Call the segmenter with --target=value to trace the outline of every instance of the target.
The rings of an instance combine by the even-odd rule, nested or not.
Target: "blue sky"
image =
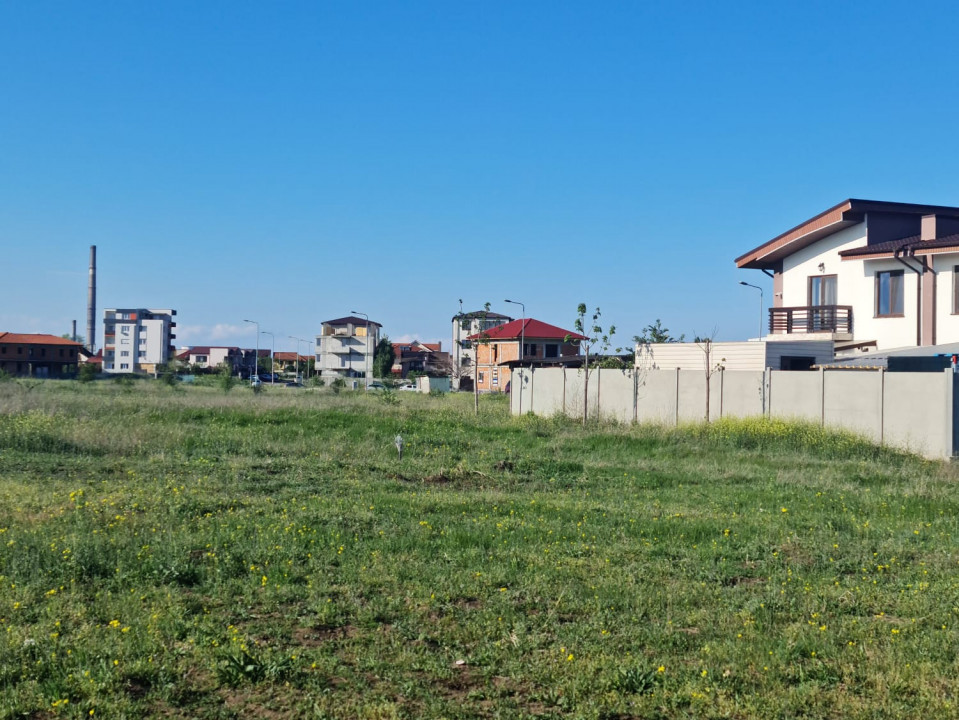
[[[277,350],[295,347],[287,336],[313,337],[324,320],[363,310],[394,339],[442,340],[448,347],[452,314],[490,302],[493,311],[514,314],[503,298],[523,300],[528,316],[571,328],[578,302],[599,306],[623,342],[659,317],[673,332],[741,339],[757,334],[759,298],[741,280],[772,288],[761,272],[736,270],[733,258],[847,197],[959,206],[956,10],[954,4],[770,3],[343,2],[28,3],[0,2],[0,246],[4,270],[0,330],[56,333],[85,328],[88,246],[98,245],[98,316],[104,307],[172,307],[178,309],[178,344],[254,344],[249,318],[275,333]]]

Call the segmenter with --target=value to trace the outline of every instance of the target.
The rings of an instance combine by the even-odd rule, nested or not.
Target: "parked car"
[[[385,386],[381,381],[372,380],[367,386],[367,390],[371,390],[376,391],[381,390],[385,390]]]
[[[251,387],[260,387],[262,384],[260,377],[256,375],[252,375],[250,379]]]
[[[411,391],[415,392],[417,389],[415,385],[411,383],[407,383],[399,386],[397,390],[404,391]]]

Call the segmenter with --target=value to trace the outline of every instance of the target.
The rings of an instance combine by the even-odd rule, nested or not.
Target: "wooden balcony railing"
[[[782,307],[769,309],[769,334],[816,333],[829,333],[852,334],[853,330],[852,315],[852,306],[828,305],[818,306]]]

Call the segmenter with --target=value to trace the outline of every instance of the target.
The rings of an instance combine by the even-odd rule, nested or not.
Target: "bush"
[[[96,367],[92,364],[88,363],[84,363],[79,366],[77,377],[78,381],[85,383],[93,381],[96,377],[97,373]]]
[[[336,378],[330,382],[330,387],[332,391],[337,395],[342,389],[346,387],[346,382],[341,378]]]

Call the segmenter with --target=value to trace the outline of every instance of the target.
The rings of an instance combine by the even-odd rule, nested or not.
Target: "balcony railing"
[[[769,334],[820,333],[853,334],[852,306],[828,305],[818,306],[782,307],[769,308]]]

